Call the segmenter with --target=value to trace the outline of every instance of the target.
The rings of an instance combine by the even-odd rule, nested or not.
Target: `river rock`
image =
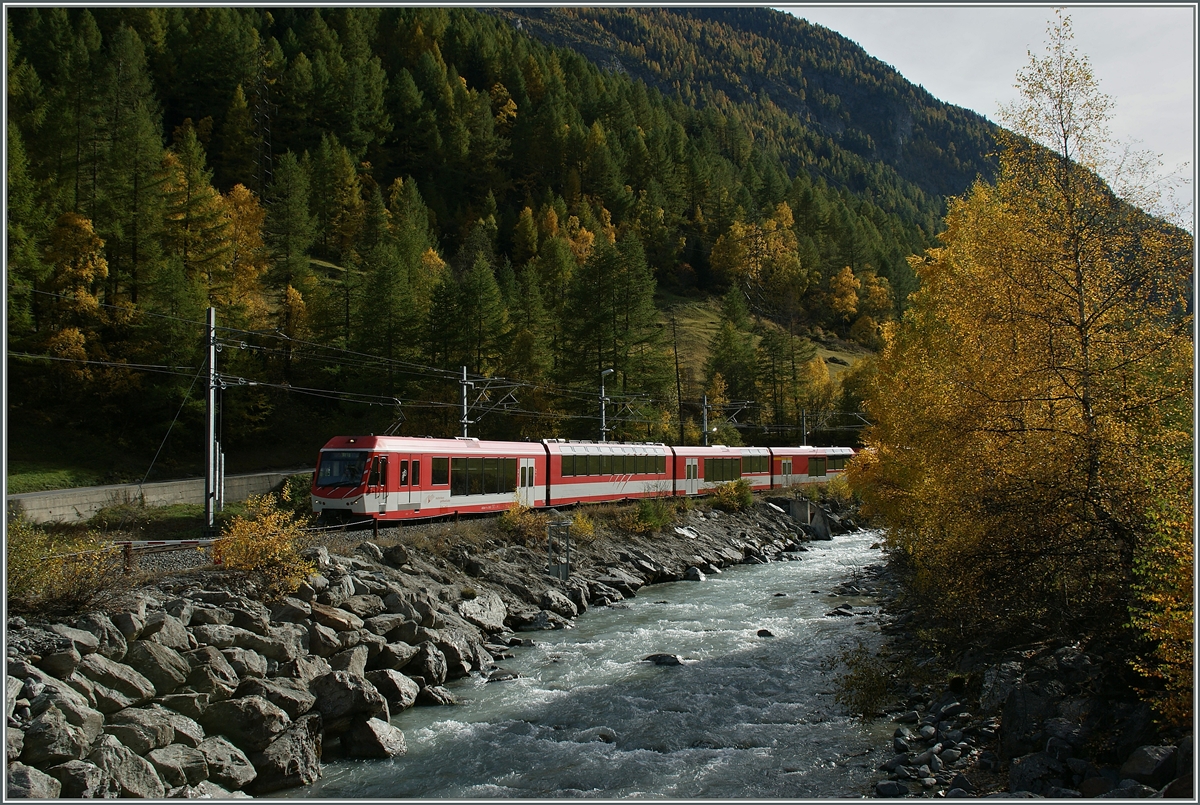
[[[208,732],[223,734],[239,747],[248,751],[257,751],[266,748],[276,736],[286,730],[291,721],[286,712],[261,696],[253,695],[246,697],[217,702],[210,705],[203,713],[201,723]]]
[[[348,728],[356,716],[381,718],[386,721],[390,716],[386,699],[365,677],[351,674],[344,671],[335,671],[314,681],[309,688],[316,698],[314,708],[321,714],[325,728],[329,732],[340,732]]]
[[[450,680],[466,677],[474,670],[483,670],[476,649],[476,643],[468,634],[458,629],[448,628],[439,631],[439,637],[435,642],[436,647],[441,651],[446,661],[446,679]],[[490,654],[487,664],[490,665]]]
[[[339,632],[353,630],[357,631],[363,628],[364,624],[362,619],[351,612],[332,606],[316,603],[312,603],[312,620]]]
[[[365,676],[366,666],[369,656],[369,648],[364,645],[359,645],[338,653],[329,658],[330,667],[335,671],[345,671],[356,676]]]
[[[539,601],[540,607],[544,610],[548,610],[564,618],[574,618],[578,616],[578,610],[574,603],[567,596],[555,589],[549,588],[542,592]]]
[[[440,706],[457,705],[457,700],[451,692],[440,685],[421,687],[416,700],[415,704],[421,706]]]
[[[210,646],[204,646],[184,654],[192,667],[186,683],[196,692],[210,694],[210,703],[230,698],[236,688],[240,679],[218,648]]]
[[[165,785],[172,787],[198,784],[208,778],[208,767],[203,755],[198,749],[178,744],[173,744],[149,752],[146,756],[158,773]]]
[[[190,635],[188,631],[178,619],[163,611],[159,611],[149,615],[139,638],[143,640],[149,639],[181,652],[185,652],[195,648],[196,638]]]
[[[161,711],[138,708],[130,708],[111,715],[104,731],[115,737],[124,745],[139,755],[145,755],[152,750],[164,747],[172,743],[175,738],[175,731],[170,719]]]
[[[226,607],[233,615],[232,625],[261,636],[267,636],[270,632],[271,612],[265,605],[258,601],[250,599],[240,599]]]
[[[80,729],[69,723],[57,707],[51,706],[36,717],[25,731],[21,759],[25,764],[41,766],[60,763],[85,756],[91,743]]]
[[[417,654],[417,648],[404,642],[392,642],[384,645],[377,656],[367,664],[369,671],[384,670],[397,670],[409,662]]]
[[[118,742],[115,738],[107,736],[98,747],[91,752],[88,759],[102,769],[119,786],[122,797],[152,799],[162,799],[165,794],[165,788],[155,769],[151,763]]]
[[[278,622],[298,622],[308,619],[311,615],[311,608],[309,603],[294,597],[283,597],[270,612],[271,620]]]
[[[43,656],[37,662],[37,666],[44,671],[60,679],[65,679],[75,673],[82,661],[82,656],[74,646],[68,642],[61,650],[52,652]]]
[[[907,787],[897,781],[885,780],[877,783],[875,793],[878,798],[893,798],[906,796],[909,792]]]
[[[100,643],[99,638],[92,632],[71,627],[61,623],[55,623],[48,627],[49,631],[67,639],[81,655],[88,655],[98,651]]]
[[[260,696],[283,710],[290,718],[294,720],[307,713],[313,708],[316,699],[299,680],[287,678],[261,679],[255,678],[242,679],[235,696]]]
[[[1043,752],[1039,752],[1013,759],[1010,766],[1009,777],[1009,790],[1013,792],[1027,791],[1043,796],[1050,787],[1062,787],[1066,769],[1063,763]]]
[[[152,683],[159,696],[169,694],[186,681],[191,671],[188,661],[176,651],[157,642],[139,640],[129,645],[125,657],[125,663],[139,672]]]
[[[174,731],[173,741],[194,748],[205,739],[205,733],[197,719],[157,703],[153,703],[142,710],[151,712],[160,716],[168,722]]]
[[[203,741],[197,748],[205,760],[210,780],[232,791],[241,789],[255,779],[257,772],[245,754],[227,739],[221,736],[211,736]]]
[[[656,665],[671,666],[683,665],[682,661],[677,655],[668,653],[654,653],[643,658],[643,662],[649,662]]]
[[[235,647],[226,649],[221,652],[226,659],[237,676],[241,679],[252,677],[262,678],[266,676],[267,666],[267,659],[257,652],[250,649]]]
[[[457,602],[456,608],[458,612],[464,619],[478,627],[487,633],[496,633],[504,630],[504,622],[507,615],[507,610],[501,598],[495,592],[489,591],[480,592],[474,599]]]
[[[426,641],[419,645],[413,657],[401,670],[410,675],[422,676],[431,685],[440,685],[446,680],[447,666],[445,655],[440,651],[434,643]]]
[[[173,694],[162,697],[157,701],[163,706],[194,720],[198,721],[203,711],[211,701],[210,695],[206,693],[184,693],[182,694]]]
[[[104,707],[96,707],[103,712],[112,712],[124,706],[135,706],[143,703],[157,695],[154,686],[146,677],[127,665],[115,662],[99,654],[88,654],[82,661],[79,669],[81,674],[90,680],[122,695],[125,699],[125,704],[116,707],[111,699]]]
[[[705,574],[697,567],[693,565],[686,568],[683,578],[688,581],[705,581],[706,579]]]
[[[347,755],[358,758],[389,758],[404,754],[407,749],[403,732],[385,721],[375,718],[356,721],[342,737],[342,746]]]
[[[227,609],[207,604],[195,606],[183,600],[191,608],[190,617],[186,618],[168,608],[180,621],[190,627],[217,625],[231,625],[234,619],[233,612]]]
[[[311,713],[299,719],[262,751],[254,754],[251,759],[258,773],[251,788],[254,794],[258,795],[282,789],[310,784],[321,776],[320,760],[322,752],[322,718],[316,713]]]
[[[327,660],[319,656],[303,655],[290,662],[280,664],[278,676],[298,679],[304,685],[309,686],[312,681],[332,672],[332,669]]]
[[[409,678],[398,671],[389,669],[383,669],[367,672],[366,677],[387,700],[390,713],[394,714],[414,706],[419,690],[419,686]]]
[[[6,761],[11,762],[17,760],[20,756],[24,747],[24,731],[15,727],[9,726],[5,731],[5,743]]]
[[[980,698],[980,708],[982,713],[991,715],[998,712],[1021,677],[1022,673],[1022,666],[1019,662],[1009,661],[985,669],[983,677]]]
[[[1176,746],[1145,745],[1136,749],[1122,765],[1119,772],[1122,779],[1131,779],[1156,789],[1161,788],[1175,776],[1176,768]]]
[[[99,766],[87,760],[75,759],[46,769],[46,773],[57,780],[61,785],[60,797],[73,799],[116,798],[122,793],[119,784]]]
[[[145,618],[144,613],[140,615],[136,613],[127,611],[115,613],[111,616],[111,621],[128,643],[138,639],[141,635],[145,625]]]
[[[383,601],[379,596],[372,594],[360,594],[349,597],[338,606],[342,609],[350,612],[362,620],[383,613],[385,608]]]
[[[12,799],[56,799],[61,795],[62,789],[61,783],[53,777],[37,769],[19,762],[15,762],[8,765],[6,776],[6,797]]]

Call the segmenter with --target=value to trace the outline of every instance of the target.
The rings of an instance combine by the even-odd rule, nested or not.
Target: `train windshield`
[[[363,451],[328,451],[322,453],[315,482],[317,487],[325,486],[356,485],[361,482],[365,468],[367,453]]]

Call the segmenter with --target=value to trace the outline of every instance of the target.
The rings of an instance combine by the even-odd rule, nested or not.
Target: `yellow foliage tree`
[[[313,563],[302,556],[301,551],[308,541],[303,522],[290,506],[281,509],[278,498],[272,494],[262,496],[253,496],[246,501],[246,514],[235,517],[225,528],[220,541],[215,544],[215,557],[226,569],[249,573],[263,584],[267,597],[278,597],[292,591],[316,569]],[[290,496],[286,486],[281,501],[290,505]]]
[[[1181,589],[1191,590],[1191,542],[1177,506],[1191,499],[1192,343],[1185,301],[1192,237],[1122,202],[1096,174],[1103,166],[1099,137],[1109,103],[1099,94],[1086,60],[1072,50],[1069,19],[1051,29],[1051,54],[1018,76],[1023,101],[1008,116],[1015,133],[1001,133],[1000,173],[994,185],[981,183],[950,206],[941,247],[911,261],[923,282],[901,324],[886,328],[887,340],[866,405],[874,425],[864,436],[870,452],[851,466],[867,504],[890,525],[889,544],[911,562],[916,593],[941,636],[1020,640],[1127,624],[1131,602],[1147,635],[1165,649],[1152,664],[1177,679],[1191,672],[1190,643],[1185,662],[1171,642],[1185,620]],[[1172,502],[1165,515],[1155,514],[1160,499]],[[1186,573],[1186,584],[1167,577]]]

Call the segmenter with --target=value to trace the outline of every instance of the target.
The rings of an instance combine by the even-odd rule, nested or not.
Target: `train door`
[[[420,482],[419,478],[420,466],[419,458],[415,458],[410,455],[406,455],[399,458],[398,481],[397,485],[396,502],[397,508],[402,510],[412,508],[411,503],[415,500],[419,501],[420,494],[419,489]],[[414,487],[418,488],[414,493]]]
[[[699,466],[698,459],[694,458],[685,459],[685,493],[688,495],[694,495],[698,494],[699,486]]]
[[[377,510],[381,514],[386,512],[389,506],[389,496],[388,484],[389,476],[388,471],[389,457],[385,455],[376,455],[370,460],[366,491],[365,513],[370,514]]]
[[[793,461],[792,459],[781,459],[781,485],[784,487],[790,487],[793,483],[792,473]]]
[[[520,458],[519,463],[519,477],[518,498],[522,506],[532,507],[535,505],[536,485],[537,480],[535,476],[535,458]]]

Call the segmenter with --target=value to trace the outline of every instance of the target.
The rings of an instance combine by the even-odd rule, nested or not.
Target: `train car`
[[[827,481],[844,471],[846,461],[855,454],[853,449],[844,447],[825,447],[800,446],[796,447],[771,447],[771,488],[786,488],[795,485]]]
[[[771,457],[769,448],[753,447],[742,447],[737,449],[741,454],[742,461],[741,468],[741,477],[749,483],[753,491],[766,491],[772,488],[771,467]]]
[[[686,496],[711,493],[719,485],[740,479],[742,475],[742,451],[748,449],[721,445],[686,447],[680,446],[671,448],[674,458],[675,496]]]
[[[600,443],[583,441],[543,440],[549,461],[547,476],[549,505],[554,506],[586,502],[617,500],[672,494],[671,449],[662,444],[646,443]]]
[[[476,439],[448,439],[376,436],[350,437],[334,437],[322,448],[312,484],[313,511],[327,519],[355,519],[367,517],[383,520],[398,520],[439,516],[443,514],[496,512],[508,509],[517,501],[531,507],[546,506],[547,452],[541,443],[483,441]]]

